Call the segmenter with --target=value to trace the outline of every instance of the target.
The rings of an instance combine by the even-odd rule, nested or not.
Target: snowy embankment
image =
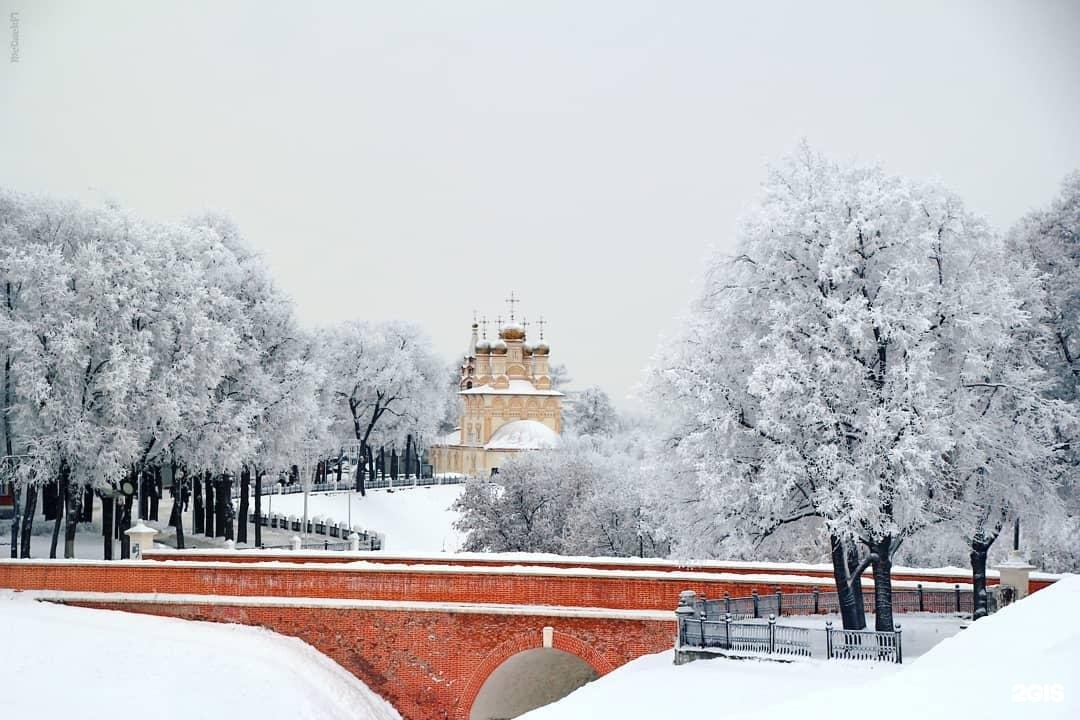
[[[313,720],[401,720],[398,712],[340,666],[302,641],[259,628],[191,621],[39,603],[11,592],[0,591],[0,665],[13,683],[0,694],[0,717],[34,717],[113,718],[133,712],[164,720],[198,718],[309,718]]]
[[[353,492],[329,492],[310,495],[308,499],[308,518],[320,516],[339,522],[346,522],[375,531],[385,537],[384,550],[395,552],[456,552],[461,546],[465,537],[452,527],[460,514],[450,509],[463,490],[464,485],[443,485],[395,488],[393,492],[382,490],[369,490],[365,497]],[[264,496],[262,500],[263,511],[303,516],[304,499],[302,494]]]
[[[910,664],[902,666],[833,661],[804,661],[785,664],[764,661],[716,659],[675,667],[670,652],[643,657],[582,688],[562,700],[522,716],[531,720],[594,720],[600,707],[604,716],[632,720],[689,717],[723,717],[729,720],[835,720],[841,708],[858,708],[857,714],[879,720],[955,720],[959,718],[1020,718],[1036,720],[1080,718],[1080,620],[1075,613],[1080,604],[1080,576],[1068,576],[1051,587],[976,623],[943,642]]]

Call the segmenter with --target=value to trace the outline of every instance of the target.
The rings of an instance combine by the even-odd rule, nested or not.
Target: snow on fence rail
[[[702,615],[694,619],[692,612],[679,615],[679,650],[696,649],[716,649],[776,655],[810,657],[810,629],[776,624],[775,616],[770,615],[766,624],[735,620],[729,614],[719,620],[706,620]]]
[[[390,489],[444,485],[464,484],[466,480],[465,476],[437,476],[425,478],[400,478],[396,480],[389,477],[376,479],[366,479],[364,485],[365,489]],[[264,483],[261,487],[263,496],[274,495],[282,495],[304,493],[304,487],[302,483],[284,484],[280,482]],[[341,482],[331,481],[315,483],[309,487],[309,492],[340,492],[349,491],[355,488],[355,480],[343,477]],[[239,498],[242,489],[234,485],[231,492],[232,498]]]
[[[749,597],[733,598],[726,593],[722,599],[707,600],[704,596],[697,596],[695,611],[706,614],[708,620],[718,620],[727,614],[737,619],[760,619],[772,614],[778,616],[795,615],[835,614],[840,612],[837,592],[822,592],[816,587],[809,593],[784,593],[778,586],[774,593],[762,595],[755,589]],[[951,589],[927,589],[920,583],[913,589],[894,589],[892,593],[893,613],[925,612],[940,613],[973,613],[973,591],[956,585]],[[862,594],[864,610],[871,613],[874,609],[874,592],[866,589]]]
[[[847,630],[842,628],[832,628],[832,621],[826,621],[826,636],[827,658],[880,661],[885,662],[902,663],[902,635],[900,623],[896,625],[894,631]]]
[[[717,650],[752,652],[768,655],[811,656],[809,629],[777,624],[776,617],[784,615],[836,614],[840,611],[836,592],[821,592],[816,586],[811,593],[784,593],[779,586],[773,594],[760,595],[755,588],[749,597],[732,598],[727,592],[722,599],[710,600],[691,591],[681,592],[676,612],[678,636],[676,650],[676,663],[686,662],[696,657],[695,653]],[[826,658],[882,661],[903,663],[901,628],[898,623],[893,631],[854,631],[832,627],[832,621],[826,621]],[[962,590],[958,584],[952,589],[924,589],[921,583],[914,589],[893,590],[893,612],[963,613],[972,611],[972,590]],[[863,592],[864,609],[873,612],[873,591]]]
[[[357,526],[350,527],[347,523],[337,523],[320,516],[309,518],[306,525],[301,517],[276,513],[256,515],[252,512],[249,516],[249,521],[253,523],[257,522],[264,527],[339,539],[341,542],[334,543],[316,540],[302,542],[302,548],[325,549],[349,549],[349,535],[354,532],[359,536],[359,550],[381,550],[384,543],[383,535]],[[264,546],[263,550],[277,546]],[[290,545],[281,547],[294,547]]]

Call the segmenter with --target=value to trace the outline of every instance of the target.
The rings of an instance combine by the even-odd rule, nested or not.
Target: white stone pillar
[[[151,550],[153,546],[153,537],[157,534],[156,530],[148,526],[140,519],[136,525],[125,531],[130,540],[130,547],[131,559],[142,559],[143,552],[146,550]]]
[[[1012,550],[1007,560],[994,568],[999,572],[999,584],[1014,587],[1017,593],[1016,600],[1022,599],[1029,594],[1030,586],[1030,573],[1037,568],[1026,561],[1018,550]]]

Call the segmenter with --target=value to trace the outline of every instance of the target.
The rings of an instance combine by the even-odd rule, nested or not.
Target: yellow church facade
[[[499,329],[497,340],[491,343],[478,337],[479,324],[473,323],[469,349],[462,361],[459,395],[462,399],[462,414],[458,428],[430,447],[429,456],[435,473],[487,477],[505,461],[523,451],[550,449],[557,446],[562,428],[562,393],[553,389],[550,374],[549,347],[542,339],[534,345],[526,341],[525,328],[512,321]]]

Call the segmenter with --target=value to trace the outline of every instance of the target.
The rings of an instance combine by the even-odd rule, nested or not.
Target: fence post
[[[957,583],[954,590],[955,600],[956,612],[959,613],[961,612],[961,604],[960,587]]]
[[[731,621],[731,617],[730,613],[726,613],[724,617],[725,630],[725,634],[724,649],[731,649],[730,627]]]
[[[922,583],[917,583],[917,590],[918,608],[919,612],[925,612],[924,599],[923,587]]]
[[[776,599],[777,603],[776,614],[778,616],[782,616],[782,598],[783,596],[781,587],[777,586],[775,590]]]
[[[752,591],[753,615],[755,619],[760,618],[759,597],[758,592],[755,587]]]
[[[691,660],[681,649],[687,645],[687,620],[693,617],[694,613],[694,591],[681,591],[679,598],[679,603],[675,611],[677,622],[676,664],[682,664]]]
[[[902,630],[900,624],[896,624],[895,629],[896,655],[895,653],[896,663],[902,664],[903,660],[902,649]]]
[[[826,621],[826,639],[827,659],[831,659],[833,656],[833,646],[832,625],[832,621]]]
[[[775,651],[775,630],[776,616],[770,613],[768,621],[768,654],[773,654]]]
[[[814,586],[812,590],[813,600],[813,614],[817,615],[820,611],[820,589],[818,586]]]

